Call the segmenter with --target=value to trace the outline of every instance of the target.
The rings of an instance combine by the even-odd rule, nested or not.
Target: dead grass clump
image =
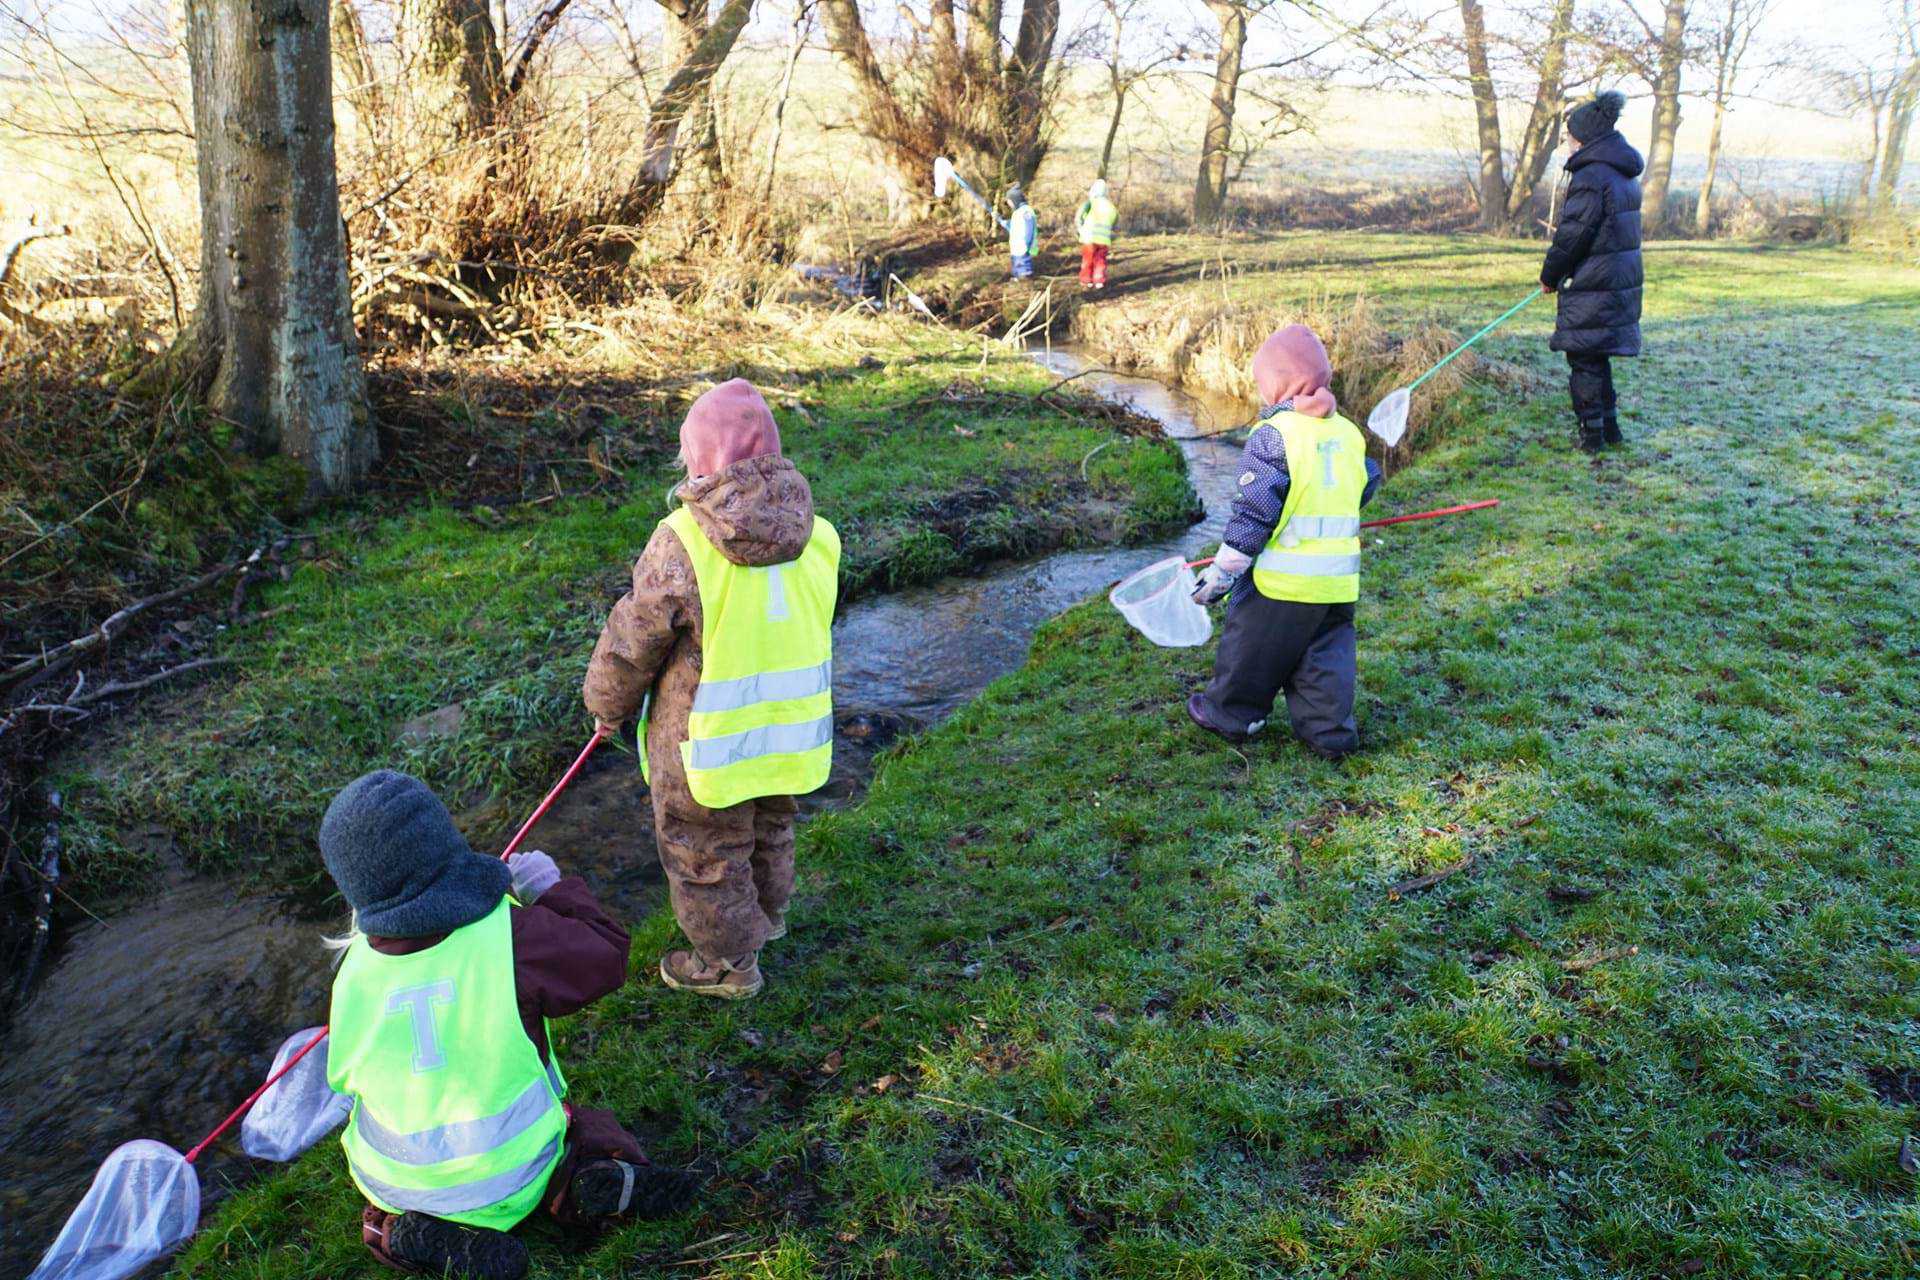
[[[1285,324],[1301,323],[1311,328],[1325,342],[1335,370],[1333,386],[1345,414],[1358,422],[1393,389],[1412,382],[1458,344],[1461,335],[1437,323],[1423,322],[1401,330],[1388,330],[1365,294],[1339,300],[1327,295],[1299,307],[1212,302],[1189,295],[1169,300],[1148,299],[1081,309],[1074,317],[1073,334],[1118,367],[1142,371],[1172,382],[1257,405],[1259,397],[1252,376],[1252,356],[1266,337]],[[1393,453],[1396,460],[1437,438],[1439,433],[1463,416],[1461,392],[1485,366],[1471,351],[1429,380],[1414,399],[1407,435]]]

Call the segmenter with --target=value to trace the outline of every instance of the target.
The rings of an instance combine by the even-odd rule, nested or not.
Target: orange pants
[[[1081,284],[1105,285],[1107,281],[1108,262],[1110,246],[1097,244],[1082,244]]]

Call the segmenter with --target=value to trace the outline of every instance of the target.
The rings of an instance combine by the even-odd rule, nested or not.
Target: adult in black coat
[[[1615,128],[1625,98],[1609,91],[1570,111],[1566,123],[1574,147],[1566,165],[1569,177],[1564,206],[1539,278],[1545,291],[1558,294],[1557,323],[1550,347],[1568,355],[1570,390],[1582,447],[1591,451],[1621,442],[1610,359],[1615,356],[1637,356],[1641,350],[1640,320],[1642,287],[1640,155]]]

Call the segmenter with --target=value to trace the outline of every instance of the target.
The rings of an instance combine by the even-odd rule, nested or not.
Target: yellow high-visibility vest
[[[1360,559],[1359,512],[1367,481],[1364,437],[1350,421],[1337,414],[1322,419],[1286,410],[1267,418],[1256,429],[1278,430],[1283,440],[1290,481],[1288,495],[1268,545],[1254,561],[1254,586],[1269,599],[1314,603],[1352,602],[1358,600]]]
[[[840,539],[832,525],[816,516],[810,541],[797,560],[769,566],[741,566],[729,560],[707,537],[690,511],[682,506],[663,522],[680,540],[694,568],[702,610],[702,674],[691,712],[688,738],[679,748],[692,799],[706,808],[724,808],[763,796],[805,794],[827,783],[832,760],[832,623],[837,594]],[[642,767],[651,781],[642,724]]]
[[[1096,199],[1092,198],[1083,203],[1078,212],[1077,225],[1081,242],[1102,245],[1111,245],[1117,220],[1117,206],[1105,196]]]
[[[567,1118],[562,1102],[567,1087],[555,1060],[544,1065],[522,1022],[516,995],[509,898],[491,912],[424,950],[404,955],[383,955],[359,936],[348,949],[333,983],[327,1065],[330,1087],[352,1099],[352,1112],[342,1139],[352,1179],[369,1201],[392,1214],[412,1210],[475,1227],[508,1230],[537,1208],[562,1154]]]

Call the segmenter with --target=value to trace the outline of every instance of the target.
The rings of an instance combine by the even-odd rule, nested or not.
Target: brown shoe
[[[665,954],[659,965],[660,976],[668,988],[725,999],[745,999],[757,994],[765,984],[754,952],[740,962],[724,960],[709,962],[692,950],[677,950]]]
[[[787,921],[784,913],[779,914],[767,913],[771,927],[765,939],[770,942],[782,939],[788,935]]]

